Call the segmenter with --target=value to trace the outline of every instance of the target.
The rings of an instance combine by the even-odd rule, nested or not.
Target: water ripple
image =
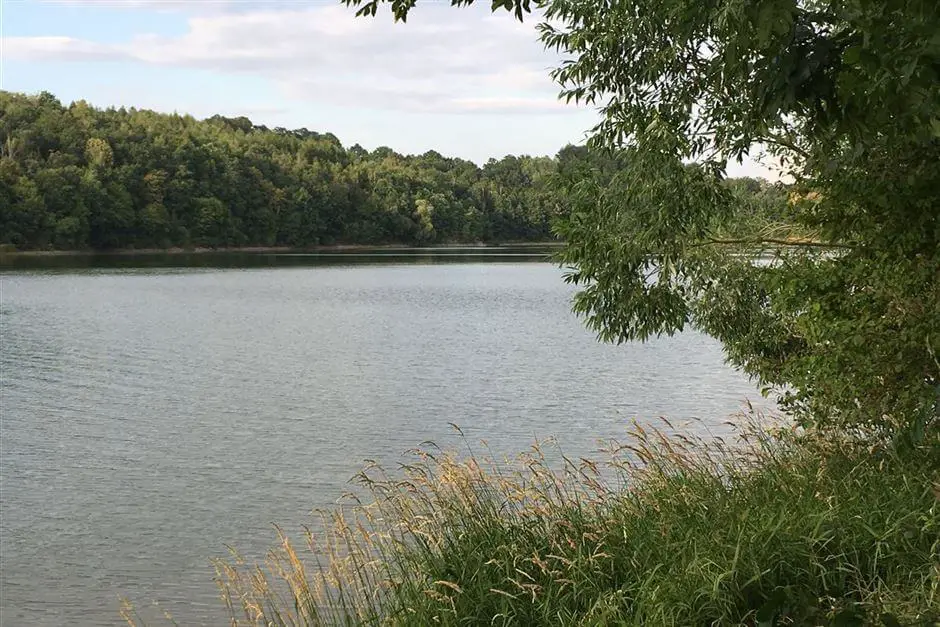
[[[0,472],[3,478],[0,566],[0,623],[7,625],[116,625],[119,594],[136,600],[147,618],[160,619],[154,600],[184,625],[218,624],[222,617],[208,559],[225,553],[224,543],[234,544],[248,556],[259,555],[273,541],[272,521],[297,530],[313,508],[335,503],[364,458],[395,461],[402,452],[428,439],[443,445],[455,442],[449,422],[459,423],[472,440],[485,438],[496,456],[525,450],[535,438],[555,435],[570,455],[588,455],[600,440],[620,437],[631,417],[711,420],[713,429],[756,394],[754,387],[724,366],[718,345],[697,333],[623,347],[600,345],[569,312],[570,290],[555,267],[545,264],[497,264],[167,271],[4,274],[0,362],[3,378]]]

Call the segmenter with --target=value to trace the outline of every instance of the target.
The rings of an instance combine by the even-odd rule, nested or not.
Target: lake
[[[722,433],[729,416],[760,397],[753,384],[724,365],[718,343],[695,332],[622,347],[600,344],[569,310],[573,288],[563,283],[563,272],[535,251],[509,249],[479,252],[456,250],[339,255],[241,255],[57,258],[32,258],[8,264],[0,280],[0,361],[2,388],[0,571],[2,625],[119,625],[119,597],[128,596],[151,620],[167,609],[181,625],[224,624],[209,558],[226,554],[226,543],[256,557],[274,542],[273,522],[292,532],[313,521],[310,511],[336,502],[366,457],[393,462],[406,450],[428,439],[448,446],[458,442],[449,423],[458,423],[472,443],[484,438],[498,455],[523,452],[535,439],[555,435],[568,456],[589,455],[602,439],[622,437],[631,419],[701,420],[687,428]]]

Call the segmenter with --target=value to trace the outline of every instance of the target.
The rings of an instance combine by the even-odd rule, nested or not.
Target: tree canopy
[[[98,110],[80,101],[64,107],[50,93],[33,96],[0,92],[0,243],[20,249],[89,249],[262,246],[306,247],[324,244],[399,244],[420,245],[447,242],[547,241],[555,238],[551,225],[564,211],[563,199],[554,183],[560,173],[584,177],[595,166],[613,173],[617,162],[585,146],[566,146],[554,158],[511,155],[479,165],[432,151],[416,156],[402,155],[385,146],[369,152],[356,144],[346,149],[334,135],[301,129],[265,128],[245,118],[212,117],[201,122],[189,116],[128,109]],[[779,209],[786,193],[783,187],[756,180],[740,180],[733,183],[749,199],[766,198]]]
[[[590,144],[624,154],[619,171],[569,178],[564,186],[569,217],[559,231],[568,244],[562,258],[572,268],[568,279],[582,287],[574,306],[605,340],[622,341],[676,332],[691,324],[721,339],[731,362],[780,392],[785,405],[805,424],[859,426],[917,438],[937,422],[940,386],[940,4],[918,0],[613,0],[601,3],[591,0],[493,1],[493,9],[511,8],[520,20],[531,7],[539,16],[540,40],[564,59],[553,72],[563,99],[596,104],[602,113]],[[796,183],[788,208],[773,220],[741,221],[732,190],[722,182],[727,161],[764,149]],[[390,0],[397,19],[405,18],[415,0]],[[346,0],[373,16],[379,1]]]
[[[480,165],[434,152],[406,156],[384,146],[370,152],[357,145],[345,148],[333,134],[259,126],[245,117],[197,120],[190,116],[122,108],[99,110],[80,101],[64,107],[52,94],[28,95],[0,91],[0,242],[21,249],[99,249],[186,246],[309,246],[338,243],[351,244],[542,241],[553,239],[550,223],[559,205],[548,184],[556,163],[551,157],[509,156]]]

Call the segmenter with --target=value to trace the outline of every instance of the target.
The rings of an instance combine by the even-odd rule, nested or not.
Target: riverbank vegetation
[[[693,441],[684,435],[635,427],[628,442],[612,449],[606,462],[564,459],[551,445],[538,446],[511,465],[496,463],[482,455],[458,457],[433,450],[420,451],[398,472],[388,475],[376,467],[367,468],[358,478],[372,502],[325,516],[326,535],[311,535],[298,546],[285,535],[263,565],[249,566],[236,559],[218,562],[218,580],[236,624],[257,625],[821,625],[931,625],[940,620],[940,442],[919,446],[899,456],[892,448],[838,434],[769,433],[749,424],[732,443]]]
[[[347,148],[332,134],[258,126],[244,117],[197,120],[190,116],[122,108],[96,109],[81,101],[64,107],[51,93],[32,95],[0,92],[0,232],[4,243],[20,249],[98,250],[139,248],[281,246],[298,247],[337,244],[425,244],[441,242],[542,241],[552,239],[549,221],[553,209],[545,183],[554,161],[548,158],[508,157],[479,167],[465,160],[447,158],[435,152],[407,157],[384,147],[368,152],[357,145]]]
[[[391,244],[422,245],[445,243],[546,242],[557,238],[551,226],[564,207],[551,182],[558,171],[583,172],[608,159],[571,145],[553,157],[508,156],[479,165],[432,151],[418,156],[401,155],[384,146],[370,152],[357,145],[346,148],[333,134],[259,126],[244,117],[197,120],[190,116],[121,108],[97,109],[81,101],[64,106],[50,93],[34,95],[0,92],[0,245],[20,250],[93,250],[173,248],[306,247],[340,244]],[[739,193],[776,202],[778,212],[786,203],[786,189],[749,178],[734,182]]]

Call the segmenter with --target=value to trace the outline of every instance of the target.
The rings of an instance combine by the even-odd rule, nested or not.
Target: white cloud
[[[40,36],[36,37],[4,37],[4,52],[10,59],[22,59],[42,61],[58,61],[62,60],[77,61],[87,61],[118,60],[130,57],[119,50],[104,44],[62,36]]]
[[[387,12],[373,18],[356,18],[352,9],[338,5],[252,2],[249,9],[188,15],[186,32],[176,37],[140,33],[122,44],[105,44],[65,37],[8,37],[5,52],[13,59],[56,61],[130,60],[146,64],[256,75],[274,82],[286,97],[315,102],[419,112],[462,113],[538,113],[571,111],[557,103],[557,89],[547,72],[558,60],[538,43],[533,23],[519,24],[508,15],[492,15],[487,5],[458,11],[442,4],[419,5],[406,25],[393,23]],[[157,0],[124,0],[123,4],[134,6]],[[95,0],[58,0],[73,3],[96,4]]]
[[[244,0],[38,0],[39,4],[77,8],[138,9],[143,9],[165,11],[185,11],[191,13],[196,13],[208,11],[215,12],[231,9],[245,3]]]

